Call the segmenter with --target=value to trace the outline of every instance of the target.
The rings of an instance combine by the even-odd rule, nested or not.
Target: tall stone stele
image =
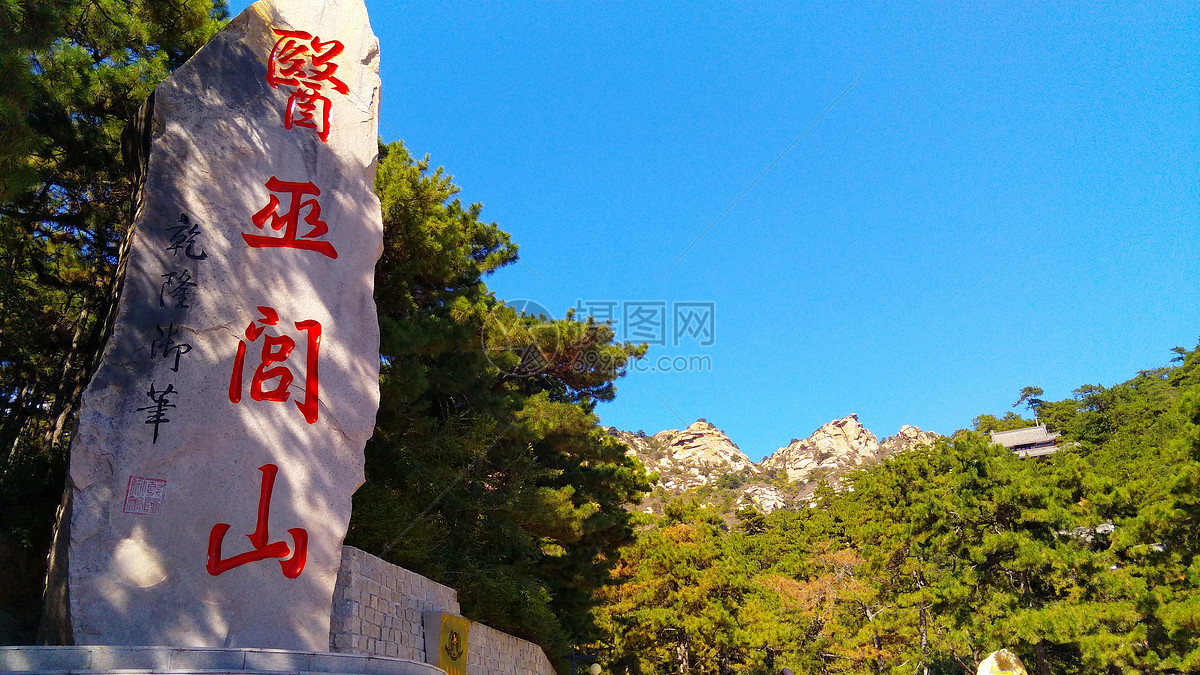
[[[60,639],[78,644],[212,646],[327,651],[331,600],[354,491],[363,481],[364,445],[371,434],[378,405],[379,333],[373,296],[374,266],[382,250],[382,217],[373,189],[377,143],[379,49],[362,0],[260,0],[236,18],[155,91],[146,137],[148,161],[116,320],[100,367],[86,391],[71,451],[68,492],[58,534],[48,598],[60,600]]]

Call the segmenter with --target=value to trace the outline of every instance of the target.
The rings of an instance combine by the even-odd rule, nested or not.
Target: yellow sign
[[[451,675],[466,675],[468,644],[468,637],[470,621],[462,617],[442,613],[441,618],[439,648],[437,665]]]

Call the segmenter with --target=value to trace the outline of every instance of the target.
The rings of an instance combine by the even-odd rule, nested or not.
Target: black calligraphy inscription
[[[178,221],[161,228],[167,239],[164,251],[173,258],[192,262],[192,266],[164,269],[160,276],[158,307],[169,311],[166,323],[155,323],[150,339],[150,358],[152,363],[160,359],[170,363],[170,371],[178,374],[182,357],[194,350],[191,344],[181,340],[175,320],[180,310],[190,309],[194,295],[200,290],[195,263],[206,260],[207,254],[200,240],[201,226],[186,213],[181,212]],[[146,424],[153,426],[152,443],[157,443],[161,426],[170,423],[169,410],[176,408],[175,400],[179,393],[169,381],[162,390],[157,387],[157,381],[152,381],[146,394],[150,404],[137,408],[137,412],[144,414]]]
[[[151,341],[151,358],[170,359],[174,356],[174,362],[171,368],[172,372],[178,372],[181,356],[192,351],[192,346],[188,343],[179,342],[176,337],[179,330],[171,323],[165,326],[156,324],[157,337]]]
[[[186,257],[193,260],[203,260],[207,259],[207,254],[198,244],[196,240],[200,233],[199,224],[193,223],[187,213],[181,213],[178,224],[168,226],[164,228],[169,234],[170,245],[165,250],[177,258],[181,253]]]
[[[168,398],[176,393],[172,384],[168,384],[164,390],[156,390],[156,384],[152,382],[146,395],[151,400],[153,404],[136,409],[140,412],[146,412],[145,424],[153,425],[153,443],[157,442],[160,425],[171,422],[167,415],[168,410],[177,406]]]

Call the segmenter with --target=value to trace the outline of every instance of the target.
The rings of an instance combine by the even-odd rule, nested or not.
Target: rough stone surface
[[[378,48],[362,0],[261,0],[240,15],[155,92],[148,174],[135,224],[117,319],[100,368],[85,393],[70,464],[71,515],[67,556],[70,629],[77,644],[249,647],[320,650],[328,647],[330,606],[354,489],[363,481],[363,447],[373,428],[378,401],[378,329],[372,295],[373,267],[382,249],[382,223],[372,187],[377,150]],[[290,58],[271,59],[282,31],[298,31]],[[283,82],[297,63],[311,86]],[[278,467],[269,501],[262,494],[271,466]],[[274,219],[298,208],[300,220],[295,227]],[[303,111],[315,101],[314,128],[304,127]],[[285,577],[301,556],[306,563],[295,579]],[[270,62],[278,63],[275,87],[267,81]],[[222,542],[219,558],[208,555],[213,539]],[[292,189],[310,182],[320,194]],[[228,525],[223,537],[213,537],[217,524]],[[335,80],[320,78],[335,63]]]
[[[474,621],[470,631],[470,641],[467,658],[466,675],[555,675],[555,671],[541,648],[535,644],[515,637]]]
[[[717,486],[722,476],[731,475],[736,476],[737,492],[731,506],[740,507],[749,506],[767,514],[789,503],[789,497],[777,486],[764,482],[764,472],[745,455],[725,433],[706,421],[700,419],[684,430],[665,430],[652,436],[610,429],[611,433],[626,443],[629,452],[643,462],[649,470],[659,474],[657,489],[669,496],[678,496],[698,488]],[[648,514],[661,510],[664,500],[658,495],[652,495],[644,500],[642,507]],[[708,505],[720,507],[715,501],[709,500]]]
[[[659,476],[654,492],[644,500],[641,509],[649,513],[660,512],[665,499],[703,488],[718,488],[709,492],[705,504],[727,510],[750,506],[764,513],[794,506],[811,497],[818,480],[823,478],[835,488],[840,486],[841,477],[856,469],[866,467],[894,454],[934,443],[940,436],[909,425],[903,425],[897,434],[882,441],[863,427],[855,413],[825,424],[803,440],[796,439],[755,465],[725,433],[703,420],[696,422],[683,431],[665,430],[651,436],[610,428],[608,432],[626,443],[629,452]],[[734,480],[721,481],[727,475]],[[780,483],[780,476],[789,484]]]
[[[0,672],[37,674],[84,673],[91,675],[119,675],[161,673],[175,675],[272,674],[338,673],[360,675],[445,675],[443,670],[422,662],[355,655],[248,648],[235,649],[164,647],[63,646],[43,647],[0,647]]]
[[[777,487],[773,485],[753,484],[743,487],[738,502],[738,506],[751,506],[763,513],[769,513],[787,506],[789,502],[787,496]]]
[[[902,425],[896,435],[886,438],[880,442],[879,457],[886,457],[922,446],[929,446],[935,443],[941,436],[936,433],[923,431],[919,428],[911,425]]]
[[[657,471],[660,476],[660,484],[672,492],[678,493],[716,482],[722,475],[744,471],[753,476],[759,475],[759,469],[724,433],[708,422],[701,420],[692,424],[684,430],[664,430],[651,437],[613,430],[614,434],[628,445],[630,453],[638,457],[650,471]]]
[[[855,413],[846,417],[828,422],[804,440],[795,440],[762,461],[762,468],[769,471],[784,470],[790,482],[803,482],[815,477],[819,470],[827,476],[837,472],[871,463],[878,459],[879,443],[877,437],[865,429]]]
[[[841,478],[849,472],[872,465],[891,455],[935,442],[939,435],[910,425],[903,425],[897,434],[880,441],[860,423],[856,413],[823,425],[806,439],[795,440],[760,462],[760,466],[767,472],[784,471],[789,481],[796,483],[809,483],[799,493],[800,500],[810,497],[818,480],[823,479],[836,489],[841,486]]]
[[[333,598],[333,611],[329,639],[329,650],[335,652],[366,654],[396,657],[423,661],[425,648],[421,617],[422,613],[434,611],[460,615],[461,611],[455,590],[350,546],[343,546],[343,553]]]

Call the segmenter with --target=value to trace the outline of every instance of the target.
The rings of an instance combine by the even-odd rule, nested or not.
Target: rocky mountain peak
[[[877,437],[863,427],[856,413],[827,423],[802,440],[796,439],[761,462],[760,466],[768,472],[785,471],[789,482],[805,482],[819,474],[829,476],[875,461],[879,458],[880,445]]]
[[[760,470],[726,434],[705,420],[699,420],[682,431],[678,431],[664,438],[657,434],[654,438],[663,444],[663,455],[651,468],[663,474],[665,488],[686,490],[716,482],[722,475],[747,471],[756,475]],[[664,471],[673,475],[668,477]]]
[[[896,435],[886,438],[880,443],[879,456],[885,457],[923,445],[932,445],[941,436],[935,433],[924,431],[913,425],[902,425]]]
[[[934,442],[939,436],[910,425],[902,426],[898,433],[881,441],[860,423],[857,413],[825,423],[804,440],[796,439],[759,463],[752,462],[725,433],[703,418],[681,430],[671,429],[648,436],[641,432],[635,433],[610,429],[610,433],[627,443],[629,453],[639,458],[650,471],[658,472],[658,489],[669,495],[679,495],[701,487],[731,492],[734,506],[752,506],[765,513],[808,498],[817,480],[823,478],[836,487],[842,475],[896,453]],[[790,485],[778,482],[783,477]]]
[[[650,470],[659,472],[661,484],[671,490],[679,492],[716,482],[722,475],[743,472],[758,474],[759,469],[724,432],[702,418],[683,430],[666,430],[650,436],[621,431],[612,430]]]

